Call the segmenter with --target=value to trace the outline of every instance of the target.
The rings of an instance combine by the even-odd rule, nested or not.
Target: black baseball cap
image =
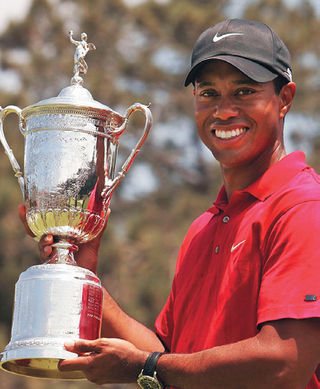
[[[236,67],[243,73],[255,81],[260,82],[267,82],[272,80],[279,76],[284,77],[288,82],[292,80],[291,59],[289,51],[286,46],[276,33],[268,26],[263,23],[255,21],[242,19],[228,19],[213,26],[204,31],[199,37],[194,46],[191,59],[191,68],[185,80],[185,86],[194,83],[195,78],[198,71],[201,66],[208,61],[216,59],[225,61]]]

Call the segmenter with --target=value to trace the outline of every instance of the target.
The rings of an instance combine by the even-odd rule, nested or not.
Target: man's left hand
[[[88,380],[96,384],[100,385],[108,383],[124,383],[135,382],[149,354],[149,353],[138,349],[132,344],[124,340],[118,339],[101,338],[96,340],[77,340],[74,342],[65,344],[66,350],[78,354],[78,358],[62,360],[59,364],[59,370],[65,371],[79,370],[83,372]]]

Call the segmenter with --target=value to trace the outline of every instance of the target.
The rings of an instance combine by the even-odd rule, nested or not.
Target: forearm
[[[307,320],[283,320],[264,325],[260,332],[254,337],[235,343],[188,354],[165,354],[160,357],[157,366],[157,376],[167,385],[182,389],[302,389],[306,387],[319,363],[320,335],[319,320],[309,319]],[[66,346],[68,350],[79,355],[77,358],[64,360],[59,366],[64,370],[82,370],[90,381],[100,385],[107,383],[127,383],[135,381],[147,358],[149,353],[136,348],[133,344],[123,340],[111,338],[103,338],[95,340],[79,340]],[[147,343],[151,351],[161,350],[160,343],[151,335],[138,327],[138,337],[149,339]],[[140,348],[147,348],[145,343]],[[132,331],[137,328],[133,324]]]
[[[191,354],[170,354],[162,356],[158,364],[158,376],[168,385],[183,389],[257,389],[268,388],[295,389],[291,386],[277,385],[275,379],[281,372],[283,366],[267,359],[263,357],[259,358],[254,351],[249,348],[254,348],[254,344],[250,345],[249,342],[244,342],[248,344],[241,344],[217,347],[213,349]]]
[[[147,351],[163,351],[164,347],[154,332],[125,313],[104,288],[104,295],[102,329],[102,337],[111,338],[119,338],[130,342],[140,349]]]
[[[271,327],[264,330],[264,334],[232,344],[218,347],[191,354],[171,354],[163,355],[159,360],[157,369],[159,377],[168,385],[183,389],[193,389],[197,388],[208,389],[297,389],[305,388],[313,373],[318,363],[317,351],[312,345],[312,341],[310,337],[310,346],[306,343],[300,343],[300,339],[293,337],[289,332],[284,336],[280,335]],[[314,351],[310,351],[312,347]]]

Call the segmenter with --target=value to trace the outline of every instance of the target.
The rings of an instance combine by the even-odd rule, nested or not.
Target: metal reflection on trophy
[[[77,266],[73,254],[78,245],[94,238],[101,232],[106,222],[112,194],[128,171],[148,135],[152,125],[152,116],[148,106],[136,103],[129,107],[123,115],[94,100],[90,92],[83,87],[83,77],[88,69],[85,57],[90,50],[95,50],[95,46],[87,41],[87,35],[83,32],[79,41],[74,40],[71,31],[68,38],[75,46],[73,77],[70,85],[63,89],[58,96],[44,100],[23,109],[11,105],[0,110],[0,139],[20,185],[27,211],[27,223],[38,240],[44,234],[53,234],[55,238],[55,254],[47,263],[32,266],[21,274],[16,284],[11,340],[1,355],[1,368],[13,373],[36,377],[62,379],[83,379],[82,372],[60,372],[58,368],[59,360],[77,356],[64,349],[64,342],[80,338],[94,339],[99,337],[101,325],[102,291],[100,280],[93,272]],[[119,140],[127,128],[129,118],[135,111],[141,111],[146,118],[140,139],[117,173],[116,165]],[[12,113],[18,114],[20,131],[25,138],[24,161],[24,173],[21,169],[5,138],[3,124],[5,117]]]

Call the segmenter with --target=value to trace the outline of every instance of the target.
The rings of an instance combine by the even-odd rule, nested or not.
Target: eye
[[[249,88],[245,87],[247,88],[242,88],[237,90],[235,94],[235,95],[244,96],[250,95],[255,93],[255,90],[253,88]]]
[[[199,96],[204,97],[215,97],[219,96],[219,94],[215,89],[209,88],[211,89],[203,89],[198,91]]]

